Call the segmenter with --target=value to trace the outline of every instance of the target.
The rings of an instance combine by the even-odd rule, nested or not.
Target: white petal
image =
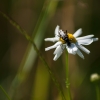
[[[78,49],[76,53],[83,59],[84,59],[84,57],[80,50]]]
[[[87,39],[91,38],[95,35],[89,35],[85,36],[76,38],[76,40]]]
[[[56,53],[62,52],[62,50],[60,46],[61,45],[57,46],[57,47],[54,52],[53,54],[58,54]]]
[[[53,59],[55,61],[60,57],[62,53],[58,54],[56,54]]]
[[[71,43],[71,46],[66,46],[68,53],[73,54],[75,55],[77,50],[78,50],[78,49],[75,44]]]
[[[60,41],[56,43],[52,46],[45,48],[45,51],[47,51],[51,49],[55,48],[59,45],[63,43],[61,42]]]
[[[93,41],[98,41],[100,39],[96,38],[93,38]]]
[[[59,35],[59,26],[57,25],[55,29],[55,37],[58,37]]]
[[[46,41],[48,41],[55,42],[59,40],[59,37],[55,37],[53,38],[49,38],[43,39]]]
[[[77,45],[77,47],[86,53],[89,54],[90,52],[88,49],[81,45]]]
[[[65,45],[61,45],[57,46],[57,47],[54,52],[53,54],[58,54],[62,53],[65,47]]]
[[[75,44],[73,48],[72,47],[74,53],[75,52],[78,50],[78,49]]]
[[[77,37],[81,35],[82,33],[82,28],[78,29],[73,35],[75,37]]]
[[[67,45],[61,45],[57,46],[57,47],[54,52],[55,56],[53,60],[55,61],[60,57],[63,52],[63,51],[66,46]]]
[[[87,45],[91,44],[93,42],[93,38],[90,38],[90,39],[78,40],[78,44]]]
[[[59,32],[61,36],[65,36],[65,35],[64,31],[60,30],[59,31]]]

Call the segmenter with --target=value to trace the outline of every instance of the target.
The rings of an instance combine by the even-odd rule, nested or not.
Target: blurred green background
[[[99,38],[100,36],[100,0],[0,0],[0,10],[6,14],[12,19],[19,24],[21,28],[23,28],[34,41],[36,45],[44,57],[51,69],[56,78],[61,85],[65,96],[67,100],[67,95],[65,86],[66,74],[65,68],[66,64],[66,55],[65,51],[57,61],[53,61],[53,57],[54,57],[53,53],[54,49],[47,52],[44,51],[46,46],[47,47],[54,44],[53,43],[44,41],[44,38],[50,37],[54,37],[54,32],[56,25],[60,25],[61,29],[65,30],[67,29],[69,33],[74,33],[78,28],[82,28],[83,32],[82,36],[92,34]],[[11,100],[62,100],[61,96],[56,86],[52,80],[50,75],[47,69],[39,58],[32,45],[19,31],[16,27],[12,25],[9,21],[0,14],[0,84],[5,90],[8,94]],[[92,52],[88,55],[83,52],[85,59],[81,59],[78,55],[69,55],[69,69],[70,83],[72,100],[96,100],[96,94],[95,85],[90,80],[90,75],[94,73],[100,74],[100,40],[86,47]],[[7,100],[5,94],[0,89],[0,100]],[[99,88],[100,90],[100,82],[98,82]]]

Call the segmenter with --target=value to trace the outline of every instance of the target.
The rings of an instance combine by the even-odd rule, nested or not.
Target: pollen
[[[60,37],[60,39],[59,39],[63,44],[67,42]]]
[[[76,43],[77,41],[75,37],[70,33],[68,33],[68,38],[71,43]]]

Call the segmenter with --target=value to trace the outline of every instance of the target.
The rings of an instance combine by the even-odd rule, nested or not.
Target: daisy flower
[[[82,34],[82,30],[81,28],[77,30],[74,34],[68,33],[67,34],[67,30],[65,31],[61,30],[59,26],[57,25],[55,29],[55,37],[51,38],[46,38],[45,41],[57,42],[54,44],[55,45],[45,48],[45,51],[49,51],[48,50],[56,48],[54,52],[54,56],[55,55],[53,59],[55,61],[60,57],[64,50],[66,48],[68,52],[69,53],[74,55],[77,54],[82,58],[84,59],[84,57],[80,50],[84,51],[85,53],[89,54],[90,52],[88,49],[83,46],[84,45],[89,45],[93,42],[98,40],[98,38],[93,38],[94,35],[89,35],[81,37],[77,37],[80,36]]]

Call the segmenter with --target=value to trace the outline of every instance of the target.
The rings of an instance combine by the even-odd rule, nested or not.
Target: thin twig
[[[19,26],[19,24],[18,24],[5,14],[4,13],[0,11],[0,14],[5,18],[14,26],[19,30],[21,34],[23,34],[28,41],[33,45],[34,49],[38,55],[39,57],[42,61],[46,68],[47,68],[50,75],[55,84],[62,96],[62,99],[65,100],[66,100],[63,92],[61,87],[59,83],[56,79],[50,68],[48,64],[44,58],[41,53],[38,49],[31,37],[28,35],[26,31]]]
[[[0,88],[3,92],[7,98],[9,100],[11,100],[9,96],[0,84]]]

